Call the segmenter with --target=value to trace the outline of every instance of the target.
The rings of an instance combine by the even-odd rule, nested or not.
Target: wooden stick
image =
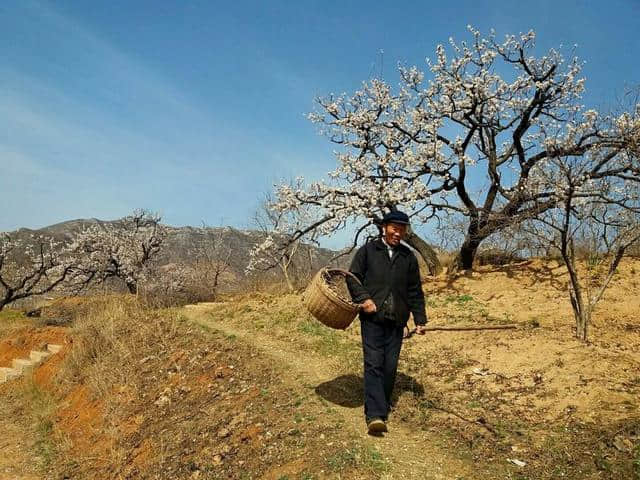
[[[518,328],[516,324],[509,324],[505,325],[479,326],[439,326],[425,327],[424,329],[427,331],[460,331],[483,330],[491,330],[514,329]]]
[[[505,325],[479,326],[439,326],[425,327],[424,330],[427,331],[462,331],[485,330],[493,330],[516,329],[518,326],[515,324],[509,324]],[[410,338],[415,334],[416,330],[415,328],[408,332],[408,334],[405,334],[405,339]]]

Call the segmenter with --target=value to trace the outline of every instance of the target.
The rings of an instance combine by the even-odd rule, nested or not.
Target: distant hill
[[[212,238],[230,250],[228,261],[231,273],[238,279],[245,278],[245,270],[249,262],[251,248],[264,237],[264,233],[256,230],[242,230],[231,227],[213,227],[197,228],[188,226],[184,227],[177,227],[167,226],[169,233],[163,250],[157,262],[160,267],[173,264],[189,264],[195,261],[195,252],[204,251],[211,246]],[[21,228],[11,234],[26,239],[33,235],[43,235],[52,237],[58,240],[70,240],[73,235],[92,225],[99,224],[118,224],[121,220],[107,221],[92,218],[70,220],[39,229]],[[305,270],[316,271],[329,263],[339,252],[310,245],[304,245],[301,250],[305,260]],[[279,279],[280,273],[276,269],[268,275],[274,280]],[[348,261],[344,257],[338,262],[344,266]]]

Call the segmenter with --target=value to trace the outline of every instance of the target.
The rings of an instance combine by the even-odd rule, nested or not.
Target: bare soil
[[[255,294],[171,310],[148,310],[131,299],[74,299],[57,303],[56,314],[75,319],[72,327],[34,327],[24,318],[12,318],[0,327],[0,366],[51,338],[66,348],[27,378],[0,386],[0,408],[13,414],[2,417],[3,453],[16,446],[0,463],[0,480],[4,471],[30,480],[42,478],[138,478],[393,479],[640,479],[640,260],[625,260],[597,309],[587,345],[573,339],[574,326],[564,268],[553,262],[534,261],[500,267],[483,266],[472,274],[424,279],[432,326],[517,324],[517,330],[433,332],[407,340],[403,348],[389,435],[379,438],[366,436],[362,412],[362,361],[357,320],[345,332],[328,329],[306,314],[300,296]],[[25,402],[37,390],[39,398],[50,398],[49,427],[43,422],[46,402]]]
[[[0,418],[0,480],[43,480],[39,466],[42,461],[37,452],[37,435],[34,431],[33,425],[28,422],[29,415],[25,415],[25,407],[22,403],[22,396],[9,393],[5,390],[0,390],[0,410],[2,414]]]
[[[451,460],[457,459],[473,466],[473,478],[634,478],[640,476],[640,299],[637,295],[640,261],[626,260],[595,312],[588,344],[574,340],[574,322],[566,290],[567,280],[564,268],[553,262],[532,261],[503,267],[482,267],[473,274],[425,279],[424,289],[428,297],[428,312],[432,326],[517,324],[517,330],[450,332],[431,332],[425,337],[413,336],[403,347],[397,404],[391,428],[423,433],[422,444],[407,456],[421,459],[419,452],[434,443],[442,446]],[[357,320],[345,333],[328,331],[306,317],[298,296],[272,297],[251,295],[225,304],[209,305],[209,320],[222,328],[230,327],[250,332],[248,340],[258,346],[278,340],[278,350],[291,350],[290,357],[311,366],[310,356],[317,353],[325,360],[319,370],[334,377],[333,385],[342,390],[335,401],[347,396],[357,399],[361,394],[361,361]],[[467,478],[463,467],[446,474]],[[399,468],[389,451],[394,472]],[[525,462],[522,468],[509,460]],[[358,406],[353,415],[362,416]]]

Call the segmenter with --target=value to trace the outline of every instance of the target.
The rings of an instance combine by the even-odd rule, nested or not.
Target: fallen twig
[[[428,402],[430,403],[430,407],[456,417],[463,421],[481,426],[492,434],[497,437],[499,435],[490,423],[483,417],[479,417],[475,420],[471,420],[456,412],[448,409],[437,404],[433,402]]]

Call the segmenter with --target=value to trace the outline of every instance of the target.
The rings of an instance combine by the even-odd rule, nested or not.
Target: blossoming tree
[[[589,163],[576,188],[593,179],[611,177],[635,183],[640,177],[637,155],[640,126],[638,106],[616,117],[605,116],[581,104],[585,80],[580,77],[581,62],[574,58],[566,60],[559,50],[552,49],[544,56],[534,56],[535,34],[509,35],[500,43],[492,32],[487,38],[469,26],[471,40],[457,43],[451,38],[449,51],[439,44],[434,61],[428,60],[430,78],[417,68],[399,67],[401,82],[396,92],[383,80],[370,80],[352,95],[332,95],[318,100],[318,110],[308,116],[341,149],[336,153],[338,165],[324,181],[308,183],[301,179],[294,185],[284,184],[278,187],[273,208],[282,211],[294,211],[311,204],[319,214],[295,232],[292,242],[312,232],[328,235],[355,222],[358,228],[356,237],[378,222],[384,213],[397,208],[408,212],[414,226],[451,215],[465,218],[465,234],[457,258],[457,268],[470,269],[479,245],[490,235],[559,206],[562,177],[553,182],[542,181],[539,173],[553,168],[554,159],[571,158]],[[409,244],[420,248],[419,236],[409,237]],[[597,162],[587,161],[591,156],[599,158]]]
[[[78,279],[83,280],[74,284],[79,287],[83,287],[92,283],[101,283],[110,278],[119,278],[124,282],[130,293],[137,293],[139,280],[144,276],[145,269],[160,252],[167,234],[167,228],[160,224],[161,217],[146,210],[135,210],[132,215],[125,217],[118,222],[102,223],[88,227],[76,236],[73,246],[73,252],[79,262],[76,268]]]
[[[293,292],[295,288],[293,275],[306,270],[306,273],[311,273],[313,262],[313,248],[309,245],[303,245],[301,236],[294,240],[296,233],[313,219],[315,215],[313,205],[304,205],[294,210],[282,210],[273,208],[274,201],[268,193],[254,215],[254,222],[264,237],[263,241],[259,242],[251,248],[249,262],[245,270],[246,274],[269,271],[277,266],[284,278],[289,292]],[[316,243],[317,231],[311,230],[305,236],[305,240],[310,243]]]
[[[73,276],[75,261],[70,255],[69,247],[63,243],[42,235],[32,235],[28,238],[20,237],[6,233],[0,233],[0,310],[10,303],[33,296],[45,294],[64,285]]]

